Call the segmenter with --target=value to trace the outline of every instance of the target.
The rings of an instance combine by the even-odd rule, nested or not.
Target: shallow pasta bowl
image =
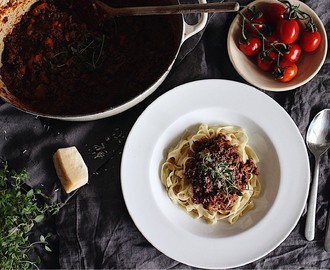
[[[168,92],[157,99],[143,112],[134,125],[126,141],[121,164],[121,181],[124,198],[129,212],[137,227],[150,243],[166,255],[180,262],[197,267],[217,269],[241,266],[261,258],[281,244],[297,224],[306,203],[309,185],[309,164],[307,150],[299,131],[289,115],[270,97],[254,88],[240,83],[223,80],[203,80],[182,85]],[[232,225],[223,219],[215,224],[208,224],[202,220],[193,218],[172,202],[161,182],[160,171],[169,149],[177,144],[186,129],[192,132],[202,123],[212,126],[226,126],[231,125],[243,128],[249,137],[248,143],[260,159],[258,166],[260,174],[261,194],[254,201],[255,207],[240,218]],[[292,185],[299,189],[292,193]],[[285,218],[278,220],[283,214],[285,208]],[[200,89],[204,89],[203,95],[200,95]],[[271,227],[272,233],[268,233]]]

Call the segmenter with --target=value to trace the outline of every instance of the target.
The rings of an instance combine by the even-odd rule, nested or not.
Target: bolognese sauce
[[[77,0],[41,0],[34,4],[4,40],[5,46],[2,58],[1,77],[9,91],[34,111],[47,114],[66,115],[72,115],[92,113],[101,111],[118,106],[136,97],[158,80],[168,68],[175,57],[181,37],[178,31],[172,16],[152,16],[112,18],[103,13],[91,1],[85,0],[81,1]],[[115,6],[126,5],[149,4],[146,0],[133,1],[129,0],[110,0],[110,4]]]
[[[198,204],[202,204],[204,208],[211,211],[230,210],[237,198],[242,195],[242,191],[248,187],[248,182],[250,178],[251,174],[258,175],[258,171],[256,166],[252,160],[248,158],[245,163],[241,159],[236,145],[231,145],[224,134],[220,134],[216,137],[210,138],[203,138],[199,141],[195,141],[193,145],[194,149],[194,153],[186,164],[185,175],[192,185],[193,189],[193,203]]]

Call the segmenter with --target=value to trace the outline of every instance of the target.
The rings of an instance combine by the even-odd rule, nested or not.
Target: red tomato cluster
[[[243,19],[242,28],[242,34],[238,44],[240,49],[246,56],[256,57],[256,63],[261,70],[268,72],[272,72],[276,80],[283,82],[287,82],[293,79],[298,74],[298,67],[296,63],[299,59],[302,53],[308,53],[314,51],[319,47],[321,40],[321,36],[309,14],[301,11],[298,6],[291,5],[288,1],[280,1],[279,3],[268,3],[264,10],[258,10],[255,6],[249,7],[245,13],[239,13]]]

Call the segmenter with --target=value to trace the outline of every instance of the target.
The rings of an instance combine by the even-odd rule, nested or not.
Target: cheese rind
[[[59,148],[56,152],[53,157],[53,161],[57,174],[66,193],[69,193],[75,190],[88,183],[88,169],[82,157],[76,147],[72,145],[72,147],[63,148]]]

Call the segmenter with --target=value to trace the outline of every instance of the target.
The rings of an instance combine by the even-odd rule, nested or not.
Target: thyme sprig
[[[72,64],[72,62],[78,64],[80,69],[84,71],[92,72],[99,69],[102,65],[105,59],[105,45],[106,37],[105,35],[97,36],[92,35],[88,33],[84,33],[74,42],[68,45],[68,47],[50,57],[43,56],[43,59],[49,66],[51,70],[54,70],[62,68]]]
[[[0,218],[1,222],[0,233],[0,269],[33,269],[38,268],[37,264],[41,262],[39,257],[34,261],[30,258],[32,250],[36,245],[43,245],[46,251],[51,252],[47,239],[52,235],[48,233],[46,236],[41,235],[38,241],[30,242],[29,237],[35,224],[42,221],[47,213],[57,214],[60,209],[60,204],[56,202],[54,203],[46,203],[40,206],[40,197],[50,200],[40,189],[28,187],[26,183],[28,176],[26,169],[18,172],[9,169],[7,162],[3,162],[0,167]]]
[[[202,161],[199,166],[198,171],[201,175],[210,176],[211,180],[218,190],[226,193],[227,197],[228,197],[230,193],[235,192],[239,196],[243,195],[239,189],[236,185],[234,181],[234,176],[233,174],[234,170],[230,168],[229,164],[226,162],[222,162],[216,159],[213,159],[211,153],[208,151],[202,151],[198,153],[202,157]]]
[[[85,34],[80,39],[75,46],[70,46],[71,53],[78,58],[88,71],[93,71],[100,67],[104,60],[104,52],[105,38],[105,34],[100,37],[95,37],[91,35]]]

